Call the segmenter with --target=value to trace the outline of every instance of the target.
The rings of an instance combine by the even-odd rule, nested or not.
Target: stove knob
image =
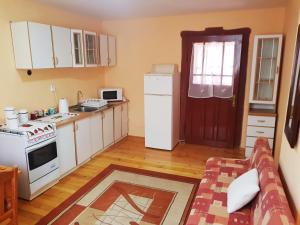
[[[36,130],[35,128],[34,133],[37,134],[38,132],[37,128]]]
[[[49,130],[48,127],[45,127],[44,130]]]
[[[29,133],[32,137],[34,134],[34,133],[30,131],[29,132]]]
[[[40,128],[38,128],[39,131],[44,132],[44,130]]]
[[[52,129],[54,128],[50,125],[47,126],[51,129]]]

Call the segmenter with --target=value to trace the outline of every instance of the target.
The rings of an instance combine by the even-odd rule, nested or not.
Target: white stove
[[[17,129],[11,129],[7,127],[4,125],[0,126],[0,133],[4,133],[8,135],[19,135],[23,136],[26,140],[26,147],[39,143],[56,136],[56,130],[55,123],[49,123],[33,121],[29,121],[25,124],[20,125]]]
[[[30,200],[37,196],[47,189],[54,185],[59,180],[59,163],[56,144],[56,130],[55,123],[50,123],[33,121],[29,121],[25,124],[21,125],[16,129],[10,129],[4,125],[0,126],[0,164],[11,166],[17,166],[21,171],[19,178],[19,197]]]

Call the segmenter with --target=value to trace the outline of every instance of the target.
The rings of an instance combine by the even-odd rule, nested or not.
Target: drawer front
[[[250,158],[251,155],[253,151],[253,148],[249,147],[246,147],[245,150],[245,156],[246,158]]]
[[[274,117],[259,116],[255,116],[249,115],[248,118],[248,125],[252,126],[256,126],[271,127],[275,127],[276,118]]]
[[[274,128],[264,127],[258,127],[252,126],[248,126],[247,129],[247,136],[256,137],[261,137],[274,138]]]
[[[258,138],[256,137],[247,137],[246,140],[246,146],[249,147],[254,147],[256,139]],[[273,139],[268,138],[268,141],[271,149],[273,149]]]

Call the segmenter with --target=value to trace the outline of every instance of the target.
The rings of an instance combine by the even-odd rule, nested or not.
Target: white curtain
[[[233,77],[234,55],[235,42],[202,42],[200,43],[194,43],[193,45],[191,61],[189,85],[188,96],[194,98],[208,98],[212,97],[227,98],[231,98],[233,95]]]

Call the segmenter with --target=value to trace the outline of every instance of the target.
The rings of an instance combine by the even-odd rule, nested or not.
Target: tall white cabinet
[[[251,78],[249,102],[249,107],[246,142],[245,156],[250,157],[253,151],[254,144],[257,137],[265,137],[268,139],[271,149],[274,149],[275,138],[277,110],[277,97],[280,72],[280,68],[282,49],[282,41],[283,37],[281,34],[275,35],[256,35],[254,39],[254,46],[252,62]]]

